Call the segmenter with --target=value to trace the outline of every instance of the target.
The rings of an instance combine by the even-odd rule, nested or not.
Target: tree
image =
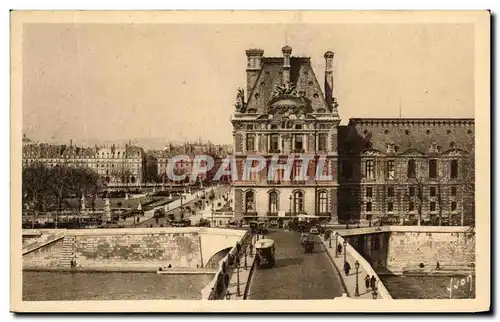
[[[35,163],[23,168],[22,175],[22,202],[25,208],[31,207],[33,211],[32,224],[33,229],[36,221],[36,213],[39,212],[44,211],[50,200],[50,191],[47,184],[51,177],[51,170],[42,163]]]
[[[144,174],[144,178],[145,182],[152,182],[156,183],[159,181],[158,170],[158,161],[157,157],[149,153],[146,157]]]

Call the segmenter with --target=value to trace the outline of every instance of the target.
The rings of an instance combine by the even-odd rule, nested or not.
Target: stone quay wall
[[[369,263],[377,273],[390,273],[399,274],[405,271],[426,271],[433,270],[439,261],[441,269],[460,270],[470,269],[470,265],[475,262],[475,231],[468,227],[422,226],[387,226],[379,228],[364,228],[338,231]]]
[[[157,232],[149,234],[130,234],[86,236],[88,235],[74,236],[74,257],[78,267],[105,267],[109,266],[134,267],[138,266],[145,267],[157,267],[170,265],[173,267],[194,268],[201,267],[200,242],[199,234],[195,232],[187,233],[174,233]]]
[[[23,269],[71,269],[71,259],[76,261],[77,268],[86,270],[117,269],[135,271],[142,268],[150,272],[152,268],[171,265],[173,269],[196,269],[205,267],[212,257],[217,255],[221,251],[235,245],[246,234],[243,230],[197,227],[166,227],[160,228],[104,229],[58,230],[56,235],[52,232],[42,232],[57,239],[32,244],[32,247],[23,250]],[[26,231],[27,236],[33,233]]]
[[[393,231],[390,234],[387,252],[387,269],[391,271],[412,270],[419,270],[421,262],[427,268],[435,268],[438,261],[441,268],[451,268],[466,267],[475,261],[475,233],[466,231],[432,232],[428,231],[416,232],[397,232]]]

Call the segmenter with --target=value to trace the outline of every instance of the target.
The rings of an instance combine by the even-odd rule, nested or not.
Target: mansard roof
[[[450,151],[463,151],[463,154],[473,154],[475,145],[474,126],[474,119],[458,118],[376,118],[358,118],[349,120],[347,135],[343,129],[340,139],[339,149],[344,152],[359,153],[369,148],[385,152],[391,151],[396,154],[436,154],[442,155]]]
[[[268,104],[273,98],[273,93],[277,85],[282,85],[284,59],[281,57],[262,57],[262,67],[254,86],[248,95],[248,99],[246,105],[246,111],[251,110],[256,111],[257,114],[264,114],[268,113]],[[310,108],[313,113],[322,112],[329,112],[329,108],[325,99],[324,94],[312,68],[309,57],[290,57],[290,81],[296,88],[297,93],[301,93],[301,95],[307,102]]]

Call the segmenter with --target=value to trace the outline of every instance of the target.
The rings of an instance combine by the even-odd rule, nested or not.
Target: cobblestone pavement
[[[332,299],[335,297],[340,297],[345,292],[337,272],[327,255],[318,237],[314,236],[315,244],[314,253],[305,253],[300,243],[300,234],[295,232],[281,231],[271,232],[265,237],[274,239],[276,243],[276,263],[274,267],[270,269],[256,269],[251,280],[250,289],[248,296],[249,300],[280,299]]]

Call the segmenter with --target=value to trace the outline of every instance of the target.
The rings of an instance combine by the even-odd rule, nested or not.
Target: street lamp
[[[345,265],[347,261],[346,258],[347,251],[346,250],[347,242],[344,238],[343,244],[344,248],[343,250],[344,254],[344,265]]]
[[[360,296],[359,292],[358,275],[359,271],[359,267],[360,265],[358,261],[356,260],[355,264],[356,270],[356,281],[355,292],[355,296]]]
[[[245,265],[245,270],[249,269],[247,267],[247,250],[246,246],[244,251],[245,259],[245,263],[244,261]]]
[[[338,232],[335,232],[335,257],[338,258]]]
[[[329,248],[332,248],[332,233],[330,230],[329,241]]]
[[[292,195],[289,196],[290,205],[289,209],[290,217],[291,215],[292,201]]]
[[[238,297],[241,296],[240,285],[240,278],[239,271],[240,273],[239,269],[240,267],[239,256],[238,259],[236,263],[237,273],[237,295]]]

